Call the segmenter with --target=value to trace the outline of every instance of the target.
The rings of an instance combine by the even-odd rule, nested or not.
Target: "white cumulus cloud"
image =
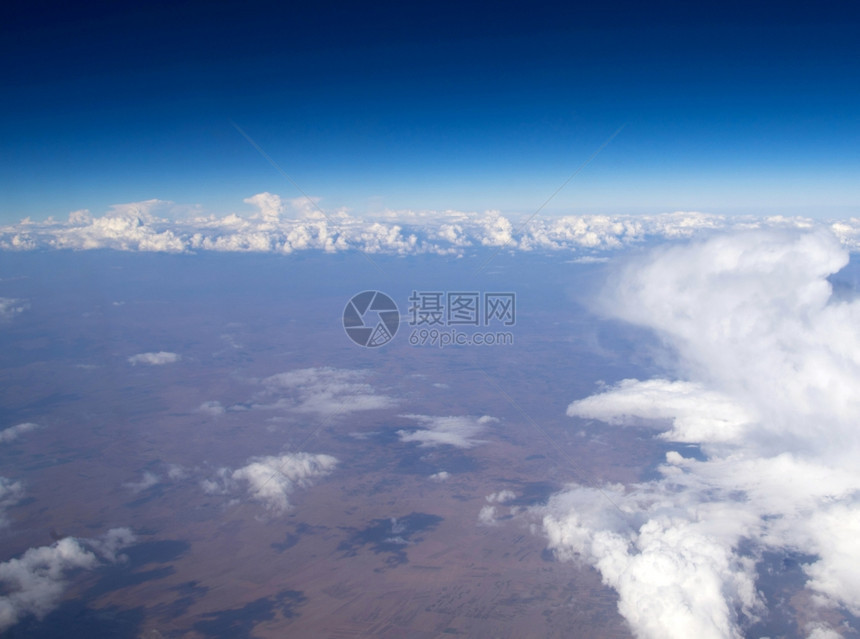
[[[261,503],[273,514],[280,515],[291,509],[289,497],[296,489],[310,487],[315,480],[331,473],[339,461],[331,455],[299,452],[286,454],[279,456],[268,456],[252,458],[248,464],[238,469],[220,468],[215,478],[201,482],[202,489],[209,494],[229,494],[237,492],[241,484],[245,487],[248,495],[254,500]]]
[[[848,263],[848,253],[834,233],[812,226],[805,231],[792,221],[782,228],[720,234],[687,244],[659,248],[622,268],[611,282],[602,306],[611,315],[654,330],[678,355],[671,377],[644,380],[629,379],[570,405],[568,414],[624,426],[650,426],[665,440],[699,445],[703,459],[692,459],[672,450],[659,470],[662,478],[629,486],[571,487],[551,498],[542,510],[544,531],[559,557],[587,562],[619,593],[619,610],[638,637],[740,638],[768,603],[757,590],[756,558],[764,551],[801,553],[813,558],[803,566],[806,586],[818,604],[860,614],[860,515],[860,365],[860,299],[835,299],[828,278]],[[822,621],[815,621],[806,631],[814,637],[840,636]]]

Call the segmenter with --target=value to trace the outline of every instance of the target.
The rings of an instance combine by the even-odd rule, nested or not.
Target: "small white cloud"
[[[483,525],[493,526],[497,524],[496,517],[496,508],[490,505],[486,505],[481,508],[478,517],[478,522]]]
[[[430,480],[438,482],[444,482],[450,477],[450,473],[446,471],[440,471],[429,476]]]
[[[279,195],[264,192],[244,199],[244,202],[258,207],[259,211],[259,215],[263,222],[269,224],[277,224],[281,215],[285,213],[286,209],[286,205]]]
[[[142,492],[158,484],[159,482],[159,476],[149,471],[145,471],[142,476],[141,480],[137,482],[129,482],[122,485],[136,493]]]
[[[417,442],[423,447],[431,447],[443,445],[448,445],[460,448],[469,448],[484,442],[474,438],[486,430],[489,424],[498,422],[497,418],[486,416],[479,417],[467,416],[452,416],[442,417],[418,415],[402,415],[402,417],[416,421],[422,424],[425,428],[413,431],[403,430],[396,431],[401,442]]]
[[[292,508],[288,498],[298,488],[306,488],[312,485],[314,480],[330,474],[339,461],[331,455],[300,452],[284,454],[278,457],[272,456],[252,458],[246,466],[235,470],[221,467],[213,479],[201,482],[202,489],[208,494],[228,494],[236,492],[240,484],[244,484],[250,497],[261,503],[271,512],[276,515],[283,514]]]
[[[495,503],[502,504],[512,500],[516,498],[516,494],[512,491],[506,489],[501,491],[487,495],[485,498],[488,503]]]
[[[129,357],[128,362],[133,365],[142,364],[157,366],[174,363],[180,360],[181,356],[176,353],[161,351],[159,352],[150,352],[137,354]]]
[[[23,423],[5,429],[0,432],[0,443],[5,443],[13,441],[23,434],[39,428],[38,424],[32,423]]]
[[[199,407],[198,411],[214,416],[218,416],[225,413],[225,409],[219,401],[211,400],[202,403]]]
[[[67,580],[75,570],[93,570],[103,563],[118,561],[117,551],[134,541],[134,536],[128,528],[111,529],[102,539],[79,539],[68,537],[60,540],[52,545],[29,549],[19,558],[14,558],[0,564],[0,586],[0,632],[9,629],[26,616],[32,615],[40,619],[52,611],[60,600],[67,586]]]

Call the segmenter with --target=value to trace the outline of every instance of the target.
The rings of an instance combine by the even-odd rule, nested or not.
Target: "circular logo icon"
[[[400,315],[396,303],[387,295],[378,291],[364,291],[352,297],[345,307],[343,315],[343,326],[350,339],[360,346],[372,348],[382,346],[392,340],[398,329],[400,321]]]

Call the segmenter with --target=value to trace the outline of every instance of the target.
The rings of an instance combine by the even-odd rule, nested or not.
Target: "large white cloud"
[[[52,545],[29,549],[20,558],[14,558],[0,564],[0,583],[2,590],[0,597],[0,632],[5,631],[26,616],[31,615],[41,618],[55,608],[67,586],[67,579],[74,570],[93,569],[105,562],[114,562],[118,560],[118,551],[134,541],[134,534],[127,528],[111,529],[102,539],[79,539],[68,537],[60,540]]]
[[[860,249],[860,219],[820,222],[798,217],[732,218],[697,212],[676,212],[651,215],[591,215],[539,216],[523,225],[527,211],[518,216],[498,212],[388,210],[372,215],[353,215],[345,210],[328,211],[325,215],[308,198],[285,199],[274,193],[262,192],[243,200],[255,208],[255,213],[218,215],[203,212],[198,206],[183,206],[157,199],[117,205],[100,217],[83,210],[71,213],[67,221],[22,222],[0,228],[0,250],[29,250],[49,248],[82,250],[108,248],[116,250],[174,252],[200,251],[289,253],[308,250],[333,252],[357,249],[369,254],[461,254],[484,246],[511,250],[563,250],[590,253],[617,249],[653,238],[671,239],[686,238],[718,229],[763,227],[772,228],[799,228],[828,227],[852,250]]]
[[[202,489],[209,494],[228,494],[235,493],[241,484],[245,485],[249,497],[265,505],[266,509],[277,515],[287,512],[291,507],[289,496],[298,488],[306,488],[312,485],[315,480],[332,472],[339,461],[331,455],[299,452],[286,454],[279,456],[268,456],[252,458],[248,464],[238,469],[220,468],[215,478],[201,482]]]
[[[819,606],[841,607],[858,616],[860,609],[860,467],[860,300],[835,300],[827,278],[848,263],[848,253],[830,231],[768,230],[717,235],[694,243],[661,248],[624,267],[611,282],[602,307],[612,315],[655,330],[678,356],[672,378],[624,381],[596,395],[572,402],[568,414],[627,426],[649,424],[666,440],[700,444],[704,459],[685,458],[678,452],[668,452],[659,480],[629,486],[573,487],[553,497],[543,511],[543,525],[551,546],[563,558],[577,558],[595,567],[619,595],[619,610],[639,637],[738,637],[766,604],[756,590],[756,559],[764,550],[799,552],[814,558],[803,566],[807,588]],[[839,636],[822,621],[815,621],[804,630],[812,637]]]

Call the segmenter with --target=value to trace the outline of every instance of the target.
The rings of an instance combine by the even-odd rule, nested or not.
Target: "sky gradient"
[[[860,52],[858,11],[848,3],[748,7],[737,2],[695,8],[674,3],[558,7],[539,3],[500,3],[490,9],[460,2],[408,7],[386,2],[365,6],[329,3],[310,8],[269,2],[214,7],[195,1],[130,7],[59,8],[45,2],[2,11],[2,78],[0,182],[0,222],[59,217],[83,208],[99,215],[116,203],[163,199],[221,214],[252,209],[242,199],[267,190],[287,198],[300,196],[230,124],[236,122],[327,210],[345,206],[358,215],[396,208],[531,213],[621,126],[623,130],[551,204],[546,214],[645,213],[692,210],[723,214],[781,214],[843,219],[860,213],[859,158]]]

